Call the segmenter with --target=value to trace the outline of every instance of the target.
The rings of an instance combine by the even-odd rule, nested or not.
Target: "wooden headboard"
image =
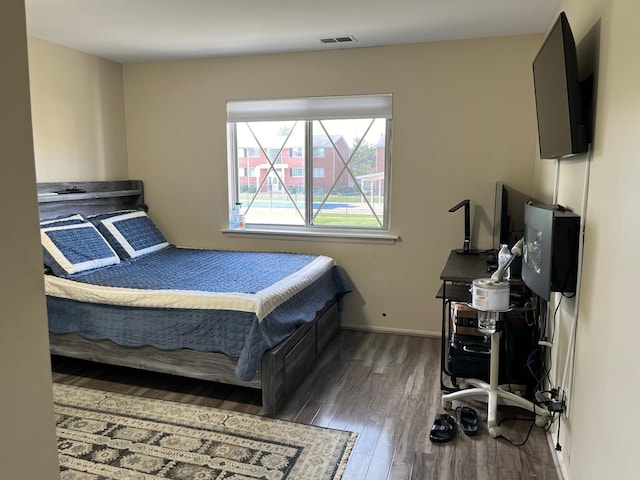
[[[147,209],[144,200],[143,182],[139,180],[126,180],[124,181],[69,182],[39,183],[37,185],[40,219],[47,219],[75,213],[80,213],[84,215],[90,215],[124,209]]]

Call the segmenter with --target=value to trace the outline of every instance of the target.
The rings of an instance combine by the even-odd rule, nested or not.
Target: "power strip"
[[[565,400],[557,398],[559,393],[557,389],[553,389],[545,392],[541,391],[536,392],[535,397],[537,403],[546,407],[549,412],[556,413],[563,413],[565,409]]]

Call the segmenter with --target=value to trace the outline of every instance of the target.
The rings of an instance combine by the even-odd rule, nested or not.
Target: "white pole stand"
[[[548,409],[536,405],[532,402],[511,392],[505,390],[498,385],[499,371],[499,361],[500,333],[496,331],[491,336],[490,369],[490,384],[478,379],[467,379],[461,384],[466,387],[458,391],[442,395],[442,407],[447,410],[451,410],[455,401],[458,405],[461,400],[467,399],[487,402],[487,424],[489,435],[494,438],[501,436],[501,430],[496,418],[498,405],[505,405],[523,408],[535,414],[535,424],[539,427],[545,426],[550,415]],[[469,384],[472,388],[466,388]]]

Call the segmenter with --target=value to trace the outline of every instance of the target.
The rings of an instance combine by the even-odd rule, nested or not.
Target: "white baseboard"
[[[341,322],[341,329],[378,333],[406,335],[428,337],[441,338],[441,332],[432,332],[420,330],[402,329],[387,327],[367,326],[352,324]]]

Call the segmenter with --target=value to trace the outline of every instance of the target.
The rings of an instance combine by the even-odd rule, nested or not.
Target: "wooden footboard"
[[[318,357],[322,352],[330,340],[336,336],[339,330],[339,311],[337,301],[332,301],[317,315],[314,321],[301,327],[287,340],[266,353],[263,357],[261,370],[263,410],[267,413],[275,413],[295,391]]]
[[[75,334],[50,334],[50,345],[52,354],[110,364],[228,384],[243,386],[262,390],[262,404],[264,413],[269,414],[277,412],[296,389],[317,358],[329,342],[339,332],[339,313],[337,301],[333,300],[327,304],[312,322],[303,325],[290,337],[264,354],[255,378],[250,381],[242,381],[235,376],[234,370],[237,359],[218,353],[200,352],[186,349],[176,350],[162,350],[152,347],[130,347],[120,346],[109,340],[92,341]]]

